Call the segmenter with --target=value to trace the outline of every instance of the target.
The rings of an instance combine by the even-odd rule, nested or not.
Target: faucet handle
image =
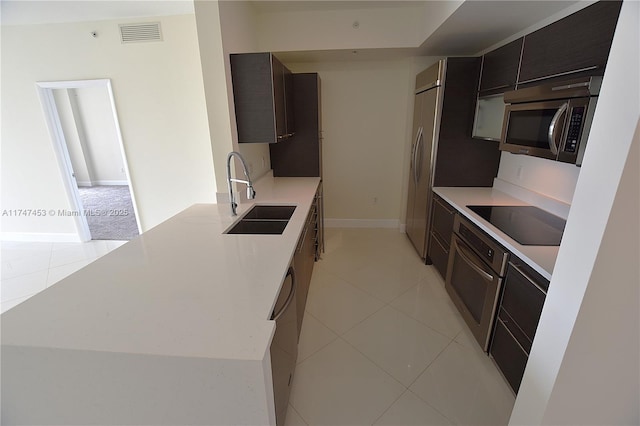
[[[247,198],[250,199],[255,199],[256,193],[256,192],[252,186],[250,185],[248,185],[247,188]]]

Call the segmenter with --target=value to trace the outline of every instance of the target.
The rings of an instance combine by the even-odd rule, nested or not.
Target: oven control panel
[[[473,251],[495,271],[501,276],[505,274],[509,252],[496,241],[480,229],[474,224],[465,218],[458,214],[455,219],[454,224],[454,232],[460,236]]]
[[[463,224],[460,224],[459,232],[462,237],[483,257],[487,260],[490,265],[493,261],[495,252],[489,245],[484,242],[473,232]]]

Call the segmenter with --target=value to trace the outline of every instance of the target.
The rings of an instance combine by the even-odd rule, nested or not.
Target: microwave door
[[[566,119],[566,101],[550,101],[507,105],[505,113],[505,119],[500,149],[517,154],[522,154],[557,160]]]

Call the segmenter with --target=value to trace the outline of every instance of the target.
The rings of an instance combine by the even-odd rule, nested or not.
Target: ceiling
[[[496,1],[478,0],[470,0],[463,3],[419,48],[420,55],[436,56],[443,55],[472,55],[482,51],[576,4],[577,0],[556,0],[520,1],[500,0]],[[591,3],[582,1],[585,7]]]
[[[68,0],[64,1],[10,0],[0,0],[1,25],[18,25],[73,22],[92,21],[141,17],[177,15],[194,13],[194,4],[192,0],[165,0],[161,1],[135,0]]]
[[[412,56],[474,55],[570,7],[575,7],[577,2],[586,6],[593,1],[563,0],[467,0],[434,32],[419,46],[409,46],[398,49],[375,49],[359,50],[356,54],[351,50],[283,52],[279,55],[286,62],[337,60],[360,60],[383,59]],[[58,1],[0,0],[2,25],[55,23],[170,15],[195,13],[193,0],[92,0]],[[258,13],[279,13],[297,11],[334,11],[373,8],[396,8],[415,7],[422,4],[427,5],[429,1],[381,0],[347,0],[343,1],[325,0],[294,0],[284,1],[254,0],[250,2]]]

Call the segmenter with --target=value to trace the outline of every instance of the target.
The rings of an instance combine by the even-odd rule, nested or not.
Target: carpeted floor
[[[79,187],[80,194],[91,234],[92,240],[130,240],[139,234],[130,192],[127,185],[121,186],[105,186]]]

